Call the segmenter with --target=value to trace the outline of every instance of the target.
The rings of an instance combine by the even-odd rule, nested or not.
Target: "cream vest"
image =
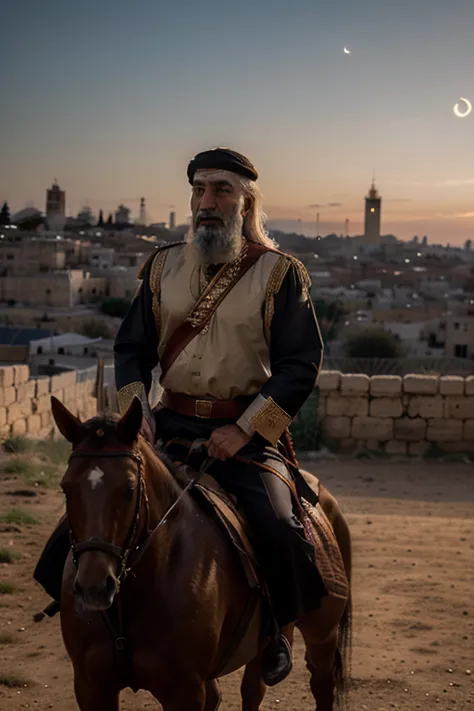
[[[229,399],[242,395],[256,395],[271,375],[268,338],[273,309],[273,296],[280,288],[290,263],[290,258],[269,251],[263,255],[243,276],[219,305],[207,327],[196,336],[180,354],[160,384],[166,389],[196,397],[224,399]],[[160,334],[159,352],[160,358],[171,335],[192,309],[203,289],[202,278],[199,268],[186,259],[184,244],[164,250],[156,255],[151,271],[150,284],[153,294],[153,305],[156,324]]]

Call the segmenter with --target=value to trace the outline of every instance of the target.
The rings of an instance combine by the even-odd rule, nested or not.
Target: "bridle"
[[[129,449],[105,449],[101,451],[92,451],[81,448],[72,451],[68,462],[75,458],[96,458],[127,457],[133,460],[137,465],[137,493],[134,516],[132,524],[123,544],[120,546],[93,536],[85,541],[78,543],[70,525],[70,540],[74,565],[78,568],[79,558],[82,553],[89,551],[100,551],[112,555],[119,560],[119,572],[117,578],[119,583],[123,581],[130,571],[129,561],[132,551],[137,549],[135,540],[139,522],[142,502],[145,501],[147,522],[149,517],[149,511],[148,502],[143,475],[143,459],[140,451]]]
[[[189,490],[198,482],[216,459],[206,456],[196,474],[183,489],[177,498],[168,508],[153,529],[149,531],[149,505],[143,473],[143,459],[141,453],[134,449],[112,449],[107,448],[97,451],[79,447],[70,453],[69,462],[74,458],[95,458],[128,457],[137,463],[137,495],[134,516],[131,527],[122,546],[94,537],[82,542],[77,542],[71,526],[69,530],[71,549],[74,565],[78,567],[80,554],[89,551],[100,551],[113,556],[119,560],[119,569],[117,580],[119,584],[123,582],[133,568],[138,564],[151,542],[154,535],[166,522],[172,512]],[[142,503],[144,501],[146,512],[146,538],[140,543],[136,539],[140,518]],[[202,447],[201,441],[197,441],[190,447],[190,453],[186,461]]]

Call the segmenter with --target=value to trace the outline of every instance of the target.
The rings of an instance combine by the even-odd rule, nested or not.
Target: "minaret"
[[[365,213],[364,244],[371,245],[380,245],[381,208],[381,199],[375,187],[375,178],[374,178],[368,195],[365,199]]]
[[[142,197],[140,200],[139,220],[138,224],[144,226],[146,225],[146,215],[145,198]]]

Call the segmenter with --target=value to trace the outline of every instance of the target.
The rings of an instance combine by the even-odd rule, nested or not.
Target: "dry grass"
[[[0,595],[7,594],[13,594],[17,589],[13,584],[9,583],[0,582]]]
[[[11,510],[0,516],[0,523],[16,525],[34,525],[38,523],[38,520],[34,518],[31,514],[21,509],[12,508]]]
[[[20,674],[16,673],[0,673],[0,686],[4,686],[8,688],[23,688],[34,685],[33,682],[29,679]]]
[[[9,563],[7,564],[13,563],[21,558],[21,554],[8,548],[0,548],[0,563]]]

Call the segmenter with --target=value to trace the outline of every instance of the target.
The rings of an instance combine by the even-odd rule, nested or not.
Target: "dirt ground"
[[[330,461],[306,463],[337,496],[349,520],[353,537],[354,561],[354,616],[353,681],[348,711],[426,710],[474,707],[474,466],[466,464],[404,463],[359,460],[346,462]],[[31,579],[32,568],[52,527],[62,512],[62,497],[56,490],[36,488],[34,497],[12,496],[11,492],[20,487],[17,480],[0,481],[0,516],[15,508],[31,513],[40,522],[33,524],[0,524],[0,548],[10,548],[23,554],[20,560],[0,566],[0,641],[0,708],[10,711],[25,709],[71,711],[76,708],[73,692],[71,668],[62,643],[57,617],[35,625],[31,616],[48,600]],[[287,680],[267,693],[262,710],[314,711],[300,639],[296,638],[294,671]],[[238,711],[240,672],[222,680],[223,710]],[[161,708],[148,694],[123,692],[121,711]],[[4,684],[12,674],[24,676],[26,686],[8,688]],[[16,586],[8,595],[4,584]]]

